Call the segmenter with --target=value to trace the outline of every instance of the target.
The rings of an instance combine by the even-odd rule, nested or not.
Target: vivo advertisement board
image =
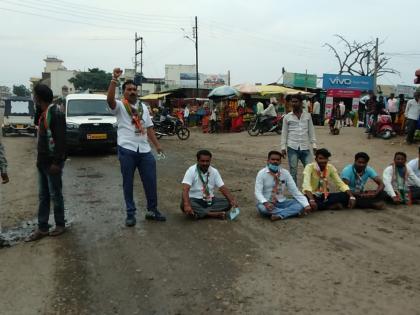
[[[373,77],[367,76],[353,76],[349,75],[327,74],[323,74],[323,89],[327,90],[334,89],[341,89],[362,90],[360,91],[369,90],[373,90]]]

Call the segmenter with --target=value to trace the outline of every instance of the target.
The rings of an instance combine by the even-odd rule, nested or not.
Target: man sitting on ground
[[[210,166],[212,155],[208,150],[201,150],[197,152],[197,164],[192,165],[186,172],[182,182],[183,186],[181,209],[184,213],[197,219],[207,217],[226,219],[227,213],[232,207],[237,207],[237,203],[235,199],[231,194],[229,190],[225,185],[217,169]],[[219,198],[214,196],[214,188],[218,188],[225,198]]]
[[[346,206],[349,208],[354,208],[356,200],[347,184],[342,181],[335,167],[328,163],[331,154],[328,150],[323,148],[316,151],[315,156],[315,162],[309,164],[305,167],[304,171],[303,188],[302,186],[303,193],[307,196],[312,210],[324,210],[341,209]],[[329,193],[329,180],[331,180],[340,191],[341,192]]]
[[[367,165],[370,159],[367,153],[363,152],[358,152],[355,156],[354,164],[347,165],[343,170],[341,174],[341,177],[345,183],[349,186],[353,194],[356,198],[356,208],[372,208],[380,210],[384,208],[383,200],[385,196],[384,191],[384,186],[383,182],[374,169]],[[377,185],[377,190],[365,190],[365,186],[370,177]]]
[[[268,153],[267,166],[260,170],[256,178],[255,189],[255,196],[257,200],[257,209],[261,215],[268,217],[273,221],[303,214],[309,212],[311,209],[306,198],[298,189],[294,181],[289,172],[280,166],[281,160],[281,153],[277,151],[271,151]],[[287,199],[284,194],[286,187],[295,199]]]
[[[411,194],[412,200],[418,202],[420,201],[420,187],[418,187],[414,181],[409,180],[409,183],[408,183]],[[420,178],[419,158],[420,156],[420,148],[419,146],[418,151],[419,157],[412,160],[407,163],[407,164],[412,170],[417,177],[418,178]]]
[[[383,175],[383,180],[385,187],[385,191],[387,194],[389,199],[395,204],[405,204],[410,205],[412,202],[411,192],[409,186],[413,186],[420,187],[420,180],[415,174],[411,168],[406,165],[407,159],[407,155],[403,152],[396,152],[394,156],[394,162],[384,170]]]

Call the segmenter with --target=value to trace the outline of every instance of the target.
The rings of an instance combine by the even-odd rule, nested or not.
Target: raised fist
[[[119,68],[114,68],[113,71],[113,77],[117,79],[118,78],[122,75],[123,71]]]

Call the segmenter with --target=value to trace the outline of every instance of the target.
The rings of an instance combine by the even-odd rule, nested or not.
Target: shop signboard
[[[285,72],[283,76],[283,83],[284,85],[292,87],[311,88],[315,89],[317,86],[317,75],[313,74],[296,73],[286,72]]]
[[[359,90],[355,90],[337,89],[331,89],[327,91],[327,96],[331,97],[342,98],[360,98],[361,94],[361,91]]]
[[[397,96],[401,94],[403,94],[405,97],[412,98],[414,97],[414,93],[416,89],[416,87],[415,86],[403,85],[397,85],[395,91],[395,95]]]
[[[347,89],[364,91],[365,90],[373,90],[374,83],[373,82],[373,77],[369,76],[353,76],[349,75],[327,74],[323,74],[323,89],[327,90],[332,89]]]

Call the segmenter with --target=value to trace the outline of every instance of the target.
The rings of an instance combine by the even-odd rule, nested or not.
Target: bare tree
[[[335,34],[334,36],[339,39],[336,47],[326,42],[323,47],[328,47],[334,54],[339,64],[339,74],[345,74],[367,76],[373,76],[375,69],[375,40],[371,40],[364,42],[349,41],[341,35]],[[390,58],[383,55],[384,54],[379,54],[378,63],[378,68],[377,77],[381,76],[386,73],[397,74],[398,76],[400,72],[393,68],[387,67]],[[383,41],[379,43],[379,45],[383,44]]]

